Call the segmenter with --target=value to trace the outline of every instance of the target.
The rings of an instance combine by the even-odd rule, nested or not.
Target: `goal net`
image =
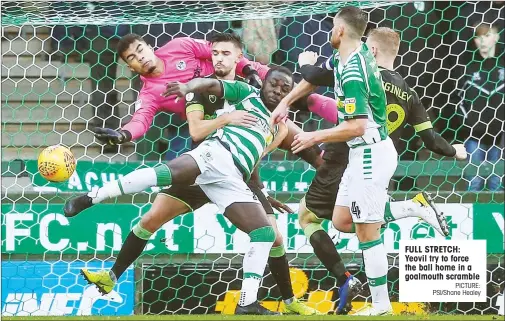
[[[461,100],[456,89],[468,66],[480,61],[473,37],[477,23],[503,21],[503,9],[490,4],[457,2],[408,2],[273,1],[259,2],[206,1],[66,2],[2,1],[2,63],[1,67],[2,151],[2,271],[2,316],[55,315],[190,314],[233,313],[238,300],[243,252],[247,247],[249,239],[210,204],[165,224],[151,239],[141,258],[129,268],[111,294],[102,296],[78,276],[79,268],[101,269],[110,267],[126,236],[142,215],[148,211],[158,190],[154,189],[98,205],[70,220],[63,216],[63,205],[66,199],[111,181],[139,167],[173,158],[186,151],[190,143],[187,125],[176,116],[163,113],[157,115],[149,132],[139,141],[122,145],[117,149],[105,148],[95,140],[90,129],[95,126],[117,127],[128,122],[134,112],[140,81],[114,53],[118,37],[131,31],[140,34],[157,49],[174,37],[187,36],[203,39],[213,31],[233,31],[243,36],[245,53],[250,60],[283,65],[297,72],[297,55],[305,50],[316,51],[323,59],[332,53],[328,43],[333,15],[340,7],[353,3],[369,13],[370,26],[390,26],[400,33],[402,42],[396,68],[421,97],[437,130],[450,142],[466,142],[474,152],[471,161],[460,162],[429,152],[411,127],[405,128],[399,152],[400,162],[390,186],[390,195],[397,200],[411,198],[421,190],[430,192],[447,216],[452,240],[487,239],[487,301],[482,303],[399,303],[398,261],[399,241],[404,239],[441,238],[432,228],[412,217],[389,223],[382,233],[389,260],[388,285],[395,313],[429,313],[496,314],[503,302],[504,270],[503,137],[483,115],[489,112],[480,109],[464,112],[459,108]],[[325,314],[334,311],[338,296],[335,280],[315,256],[294,214],[277,214],[290,264],[294,294]],[[260,164],[260,174],[271,195],[296,210],[314,175],[314,169],[303,161],[277,150]],[[37,156],[43,148],[56,144],[69,146],[77,159],[77,170],[68,182],[56,184],[45,181],[37,172]],[[337,232],[328,221],[322,224],[333,238],[350,271],[366,282],[356,235]],[[280,294],[267,267],[259,295],[267,308],[283,311]],[[307,131],[331,127],[329,123],[310,113],[296,112],[292,118]],[[495,73],[503,85],[503,66],[497,62],[485,71],[473,70],[471,82]],[[366,284],[365,291],[353,304],[356,309],[371,301]],[[465,121],[466,115],[487,126],[477,131]],[[391,126],[402,116],[393,111],[387,117]],[[498,46],[503,45],[503,31],[499,30]],[[503,123],[503,109],[494,116]],[[493,93],[503,102],[503,90]],[[503,58],[503,50],[496,49],[496,56]],[[332,96],[332,90],[323,91],[325,95]]]

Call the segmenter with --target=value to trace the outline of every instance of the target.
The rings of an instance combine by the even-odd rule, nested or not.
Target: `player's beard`
[[[228,70],[222,70],[216,69],[215,71],[215,75],[218,77],[222,78],[225,77],[230,74],[231,70],[232,69]]]
[[[341,39],[334,39],[333,36],[330,40],[331,45],[334,49],[338,49],[340,45],[341,41]]]
[[[156,66],[153,66],[149,68],[147,72],[147,74],[151,74],[155,72],[156,68]]]

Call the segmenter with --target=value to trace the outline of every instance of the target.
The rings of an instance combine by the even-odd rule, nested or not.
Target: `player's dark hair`
[[[234,44],[237,48],[242,49],[243,45],[242,44],[241,38],[237,35],[232,33],[225,33],[217,32],[213,34],[212,34],[210,38],[210,42],[213,43],[226,42],[230,42]]]
[[[291,78],[293,78],[293,74],[291,70],[283,66],[271,65],[269,65],[269,69],[270,68],[265,77],[265,80],[269,79],[269,78],[274,71],[276,71],[280,73],[282,73],[290,77]]]
[[[133,42],[138,41],[146,43],[145,42],[145,41],[140,35],[132,33],[131,33],[122,37],[119,41],[117,47],[117,52],[120,58],[121,57],[124,61],[123,54],[129,47]]]
[[[345,23],[352,31],[351,36],[355,38],[361,39],[365,32],[367,26],[368,18],[367,13],[357,7],[353,6],[348,6],[341,8],[338,12],[336,16],[338,19],[342,19]]]

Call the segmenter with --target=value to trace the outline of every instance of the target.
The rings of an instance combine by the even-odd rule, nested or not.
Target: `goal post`
[[[451,103],[457,84],[477,50],[473,47],[468,5],[464,2],[316,1],[275,1],[253,2],[221,1],[40,2],[36,1],[2,1],[2,64],[1,68],[2,166],[2,274],[2,316],[168,314],[233,313],[240,287],[242,254],[248,245],[248,236],[239,231],[211,204],[167,223],[153,236],[140,259],[125,273],[112,293],[103,297],[77,275],[80,268],[109,269],[127,234],[151,205],[158,189],[119,198],[93,207],[81,215],[68,219],[63,216],[63,203],[70,197],[90,191],[135,169],[178,156],[190,146],[187,125],[175,116],[163,113],[156,116],[152,129],[139,142],[122,145],[118,150],[105,150],[94,138],[90,129],[99,121],[102,125],[127,123],[134,111],[140,81],[113,52],[119,35],[137,31],[156,49],[175,36],[189,36],[202,39],[215,30],[238,32],[245,41],[244,51],[249,58],[284,65],[297,71],[296,58],[303,50],[317,51],[322,57],[332,54],[328,42],[331,31],[331,17],[341,6],[355,4],[369,13],[370,26],[389,26],[400,32],[402,42],[396,67],[422,99],[437,130],[452,142],[461,141],[470,128],[462,122],[457,106]],[[399,241],[407,239],[441,238],[433,229],[413,218],[389,223],[382,233],[389,260],[388,285],[395,313],[434,313],[497,314],[504,284],[504,260],[503,159],[475,164],[438,157],[426,149],[412,128],[407,128],[402,139],[399,165],[390,186],[391,196],[398,200],[410,198],[422,190],[429,191],[448,218],[451,240],[483,239],[487,241],[487,301],[483,303],[399,303],[398,263]],[[335,280],[315,256],[294,214],[276,214],[291,267],[291,276],[295,295],[324,313],[334,311],[338,296]],[[260,163],[260,175],[271,195],[288,204],[295,212],[315,173],[309,164],[277,150]],[[48,183],[37,172],[37,156],[42,149],[55,143],[70,147],[77,160],[77,170],[67,183]],[[356,235],[337,232],[328,221],[322,224],[333,238],[349,269],[365,283],[366,279]],[[259,295],[265,306],[273,310],[283,311],[280,294],[267,267]],[[292,118],[307,131],[332,126],[312,113],[296,112]],[[469,180],[477,175],[487,183],[500,177],[501,190],[468,191]],[[367,289],[354,303],[356,309],[371,301],[370,294]],[[394,123],[400,115],[389,113],[387,122]],[[110,110],[106,120],[101,119],[103,110]],[[494,17],[494,7],[483,12]],[[331,96],[332,90],[321,92]]]

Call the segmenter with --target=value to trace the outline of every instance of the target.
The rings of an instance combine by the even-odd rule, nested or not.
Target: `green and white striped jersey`
[[[235,163],[241,172],[249,179],[251,173],[259,161],[265,149],[272,141],[275,133],[271,132],[269,124],[271,114],[260,98],[260,91],[252,86],[240,81],[220,80],[223,88],[223,97],[225,101],[223,108],[219,113],[226,112],[231,112],[235,110],[244,110],[252,114],[258,118],[257,122],[254,126],[246,128],[241,126],[227,125],[222,128],[217,130],[211,137],[218,137],[222,142],[228,146]]]
[[[381,74],[376,63],[375,59],[366,44],[362,43],[349,57],[345,64],[341,61],[339,52],[335,50],[332,56],[326,62],[323,66],[329,70],[333,70],[335,79],[335,96],[337,97],[339,122],[355,118],[368,118],[366,131],[363,136],[354,138],[347,142],[350,147],[355,147],[363,145],[372,144],[386,139],[388,134],[387,128],[386,97],[382,82]]]

